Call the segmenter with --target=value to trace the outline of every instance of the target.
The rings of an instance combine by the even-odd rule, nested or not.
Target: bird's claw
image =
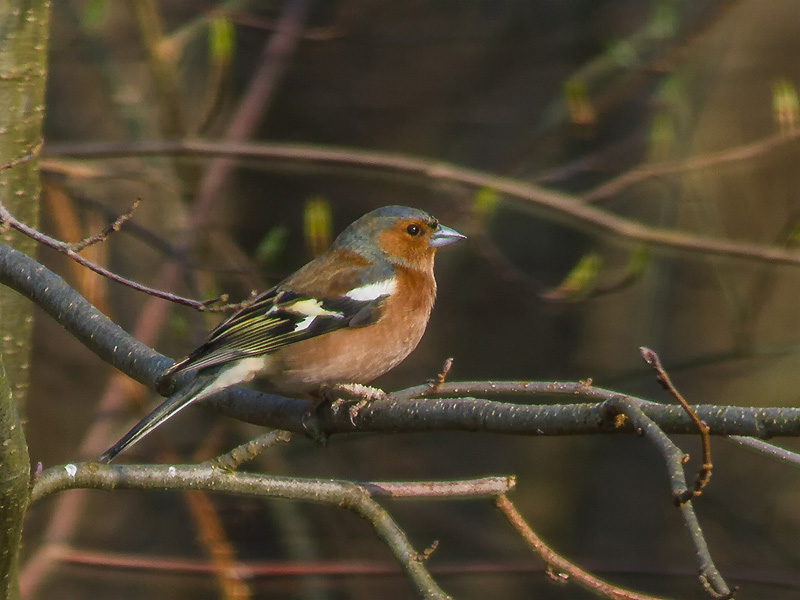
[[[348,384],[339,384],[324,388],[323,397],[334,398],[331,403],[331,408],[336,412],[346,404],[355,401],[355,403],[348,407],[348,414],[351,425],[356,426],[355,420],[362,409],[370,403],[376,400],[385,400],[388,396],[384,391],[378,388],[355,383]]]

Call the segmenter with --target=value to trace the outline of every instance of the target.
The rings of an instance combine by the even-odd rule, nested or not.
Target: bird
[[[109,461],[189,405],[235,385],[246,383],[256,377],[265,379],[273,391],[285,394],[318,393],[329,385],[366,384],[398,365],[415,349],[425,332],[436,296],[434,259],[437,249],[466,237],[419,209],[402,206],[386,206],[370,211],[349,225],[323,253],[231,315],[210,332],[205,341],[183,359],[173,364],[159,378],[157,389],[181,374],[191,373],[191,380],[147,415],[101,456],[100,461]]]

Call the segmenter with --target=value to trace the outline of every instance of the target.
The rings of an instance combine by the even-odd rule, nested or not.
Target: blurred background
[[[315,161],[135,153],[136,141],[183,139],[321,144],[441,161],[537,184],[643,224],[722,239],[790,247],[798,243],[800,11],[794,0],[577,0],[343,1],[66,0],[52,5],[41,224],[46,233],[72,242],[97,231],[141,197],[132,222],[105,243],[86,250],[87,257],[139,282],[203,300],[226,292],[235,301],[275,283],[308,260],[354,219],[379,205],[404,204],[425,209],[470,238],[438,254],[439,297],[428,332],[415,354],[375,384],[394,391],[434,377],[447,356],[455,359],[450,379],[579,380],[669,403],[637,352],[642,344],[656,349],[690,403],[797,406],[800,381],[800,269],[680,250],[659,250],[616,238],[492,190],[351,164],[323,165]],[[27,520],[23,589],[33,598],[276,598],[307,599],[414,598],[413,589],[365,522],[329,507],[193,493],[69,492],[32,507]],[[334,437],[326,447],[300,438],[266,453],[252,468],[276,474],[362,480],[453,479],[515,473],[519,484],[511,497],[536,531],[568,558],[617,584],[670,598],[702,598],[693,548],[670,497],[664,462],[647,441],[631,436],[544,438],[442,433]],[[713,481],[695,506],[717,566],[743,599],[800,596],[800,478],[795,470],[715,438]],[[46,466],[97,457],[156,401],[147,391],[114,372],[41,313],[36,322],[31,398],[26,408],[31,459]],[[556,584],[488,499],[450,502],[384,501],[419,551],[439,541],[428,565],[443,588],[457,598],[589,598],[575,585]],[[168,356],[184,356],[218,320],[109,283],[43,248],[38,256],[124,328]],[[128,453],[120,462],[203,460],[258,434],[261,430],[195,409],[183,413]],[[676,442],[698,459],[697,440],[678,436]],[[232,564],[247,563],[252,576],[241,579],[230,574]],[[102,141],[90,159],[69,152]],[[630,172],[629,185],[600,186]],[[634,175],[655,166],[655,178]]]

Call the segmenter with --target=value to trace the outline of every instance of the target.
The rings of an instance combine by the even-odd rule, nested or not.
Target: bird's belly
[[[276,368],[270,380],[277,390],[285,392],[301,392],[315,390],[322,384],[343,383],[368,383],[397,365],[413,351],[423,335],[430,311],[411,311],[394,319],[382,319],[377,323],[361,328],[341,329],[322,336],[294,344],[275,353]]]

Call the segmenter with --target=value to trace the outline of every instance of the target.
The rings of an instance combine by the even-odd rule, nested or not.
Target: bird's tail
[[[210,383],[214,378],[207,375],[197,375],[193,380],[177,392],[168,398],[138,423],[100,457],[101,462],[105,461],[110,462],[118,454],[141,439],[153,430],[190,404],[206,395],[202,392],[207,389]]]

